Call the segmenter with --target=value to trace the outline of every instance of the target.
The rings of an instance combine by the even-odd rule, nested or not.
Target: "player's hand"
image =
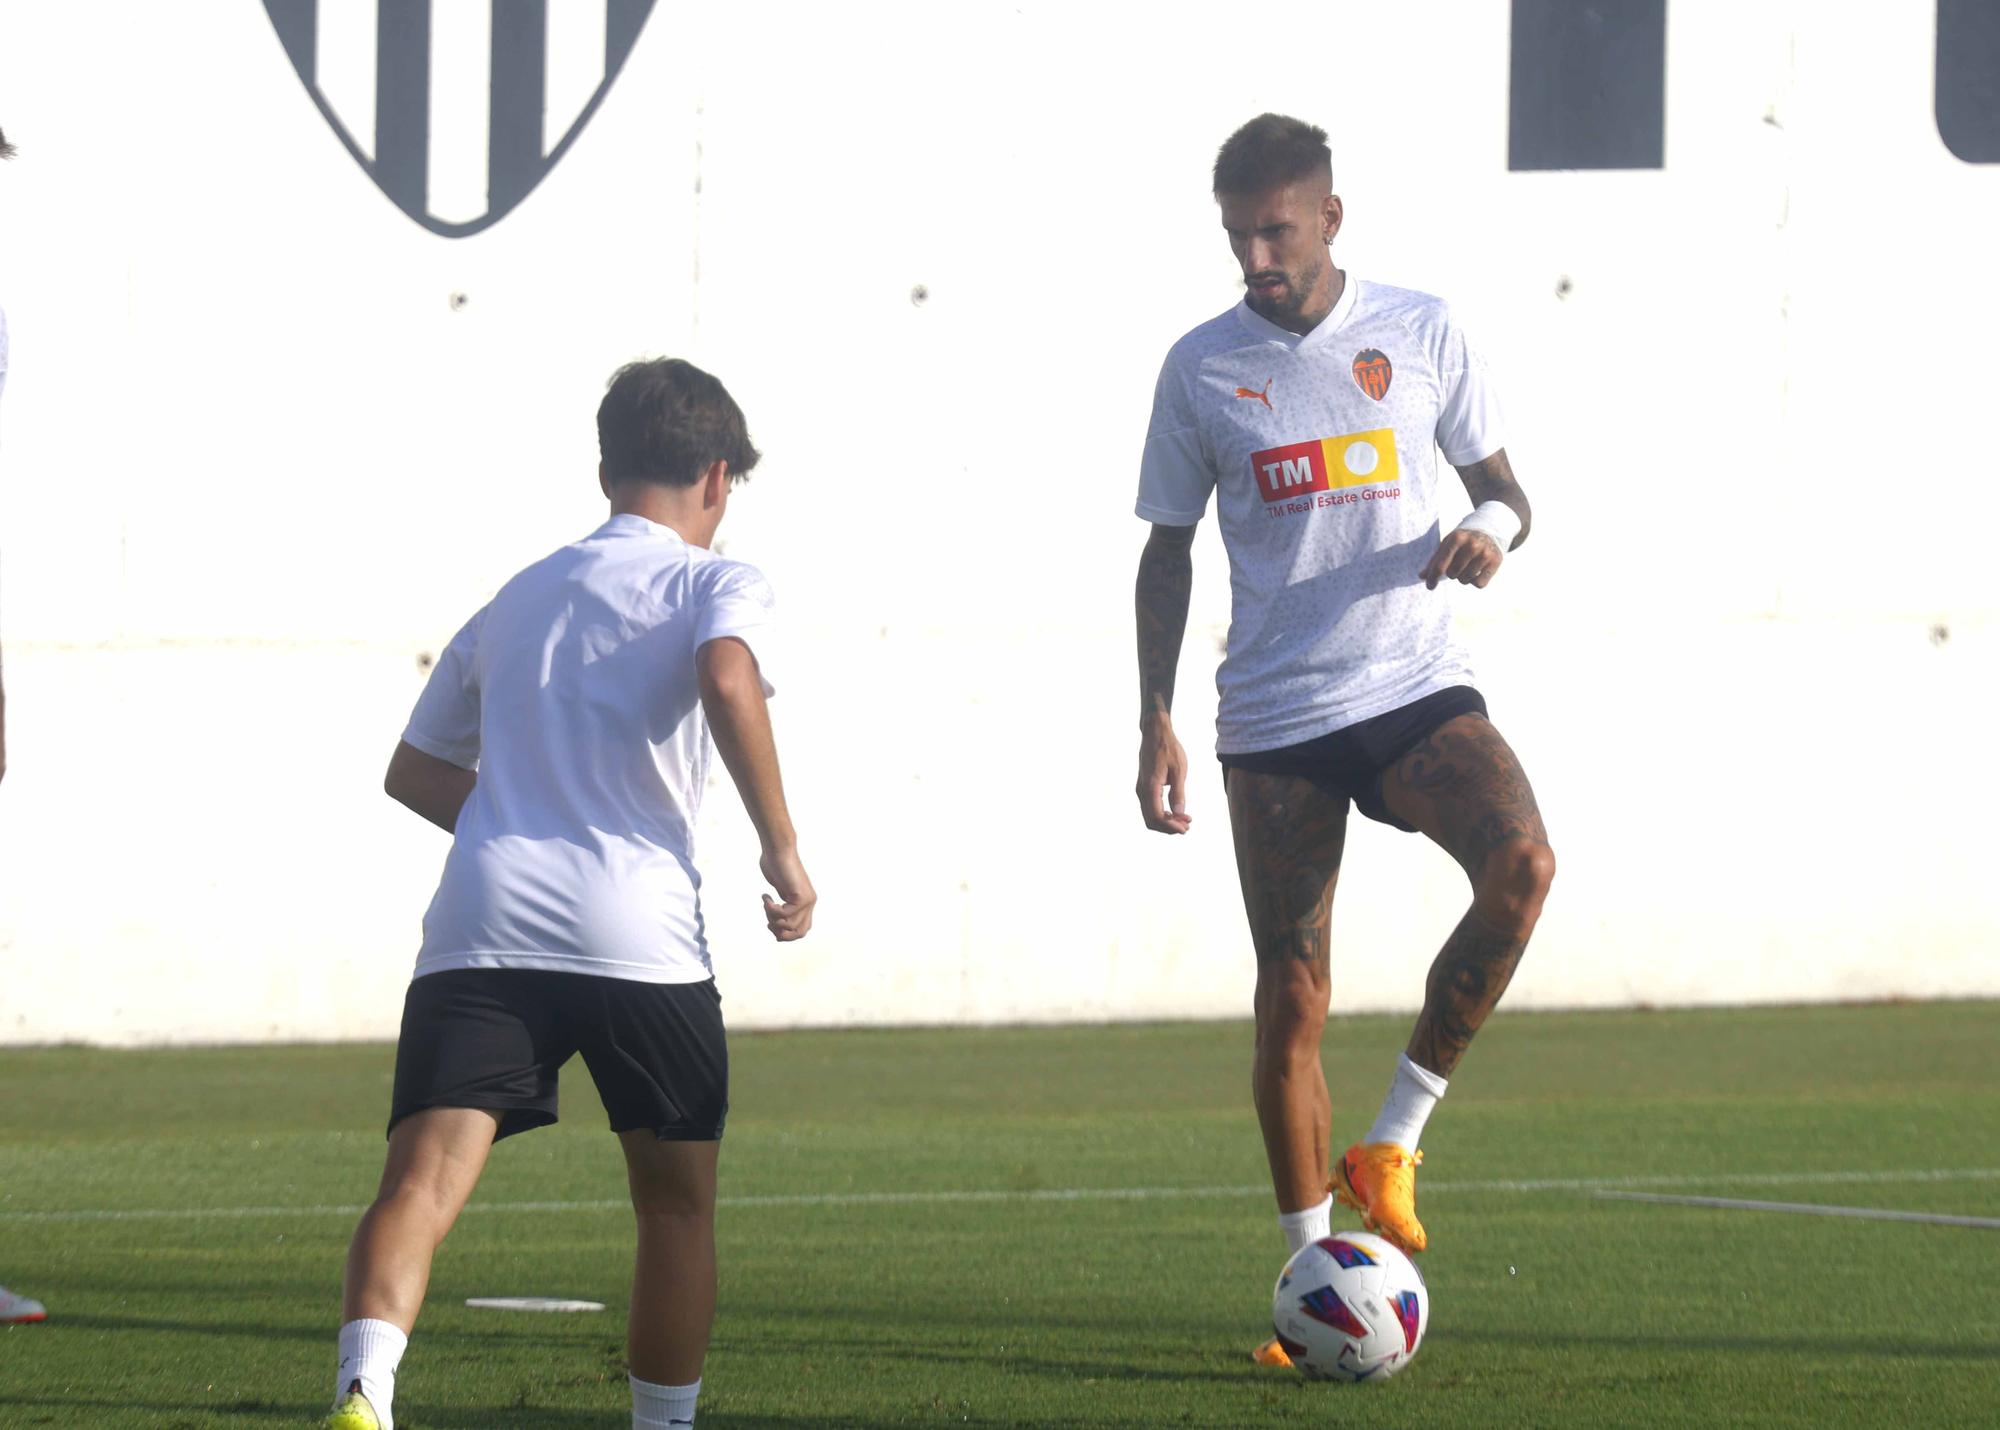
[[[1145,824],[1151,830],[1167,834],[1185,834],[1192,823],[1185,809],[1185,793],[1188,771],[1186,754],[1173,731],[1170,720],[1163,714],[1148,717],[1142,726],[1142,739],[1136,792]]]
[[[795,850],[783,851],[766,850],[760,861],[760,869],[777,894],[776,900],[769,893],[763,896],[767,925],[774,939],[781,942],[794,941],[805,936],[810,929],[817,895]]]
[[[1419,575],[1429,589],[1435,590],[1440,581],[1454,580],[1479,588],[1485,588],[1505,559],[1497,543],[1491,536],[1479,531],[1454,530],[1447,534]]]

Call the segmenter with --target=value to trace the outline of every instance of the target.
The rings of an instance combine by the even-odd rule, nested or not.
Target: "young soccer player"
[[[494,1140],[556,1121],[557,1068],[581,1052],[623,1145],[638,1230],[627,1345],[635,1429],[692,1425],[714,1307],[716,1164],[728,1099],[725,1035],[702,922],[691,836],[714,741],[760,836],[768,929],[781,942],[805,937],[816,905],[783,796],[760,659],[773,601],[760,573],[708,550],[734,487],[758,462],[738,406],[716,378],[681,360],[656,360],[620,368],[599,408],[600,482],[613,514],[598,530],[520,572],[456,635],[437,663],[387,770],[388,793],[454,835],[407,996],[397,1056],[386,1171],[348,1253],[334,1410],[325,1430],[392,1430],[396,1371],[424,1297],[434,1252],[472,1192]]]
[[[1149,829],[1185,833],[1187,760],[1170,721],[1175,671],[1188,611],[1193,533],[1214,495],[1235,596],[1226,656],[1219,672],[1218,749],[1257,965],[1253,1089],[1284,1235],[1292,1251],[1327,1234],[1333,1198],[1357,1210],[1365,1224],[1413,1253],[1427,1245],[1413,1202],[1420,1133],[1466,1048],[1503,993],[1534,928],[1555,869],[1542,818],[1522,767],[1487,715],[1438,587],[1450,580],[1483,589],[1527,535],[1531,510],[1505,455],[1493,387],[1446,304],[1432,296],[1350,277],[1329,254],[1343,218],[1323,129],[1267,113],[1230,136],[1215,160],[1212,190],[1247,289],[1244,301],[1176,342],[1161,372],[1141,470],[1138,515],[1153,523],[1136,582],[1142,740],[1137,794]],[[1422,1010],[1374,1127],[1330,1167],[1331,1104],[1319,1057],[1329,1000],[1329,917],[1351,802],[1371,819],[1425,835],[1457,860],[1471,881],[1471,905],[1432,964]],[[1455,467],[1476,507],[1452,532],[1439,534],[1435,450]],[[1258,1349],[1259,1360],[1286,1362],[1275,1340]]]

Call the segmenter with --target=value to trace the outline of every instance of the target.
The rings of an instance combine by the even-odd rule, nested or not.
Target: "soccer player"
[[[348,1253],[332,1430],[392,1430],[394,1376],[425,1295],[433,1254],[472,1192],[494,1140],[556,1121],[557,1068],[581,1051],[623,1146],[638,1231],[627,1346],[635,1428],[692,1425],[714,1308],[716,1159],[728,1100],[724,1028],[704,934],[691,836],[714,740],[761,841],[767,928],[781,942],[806,936],[816,906],[783,795],[761,660],[773,600],[757,570],[709,551],[733,488],[758,462],[740,410],[718,379],[682,360],[631,363],[614,374],[597,414],[601,485],[613,513],[598,530],[518,573],[451,641],[432,672],[386,774],[387,793],[454,835],[407,995],[396,1062],[386,1171]]]
[[[0,1285],[0,1324],[16,1324],[42,1321],[46,1319],[46,1310],[42,1303],[11,1291]],[[8,363],[8,336],[4,309],[0,309],[0,392],[4,392]],[[4,683],[0,683],[0,779],[4,779],[6,760],[4,718],[5,712]],[[16,152],[0,129],[0,160],[11,159]]]
[[[1212,189],[1247,291],[1241,304],[1185,334],[1169,351],[1159,381],[1141,468],[1137,514],[1153,524],[1139,566],[1136,594],[1141,703],[1138,796],[1146,826],[1169,835],[1187,831],[1188,761],[1170,720],[1176,668],[1189,605],[1192,539],[1214,492],[1234,597],[1227,652],[1219,671],[1218,748],[1256,964],[1253,1090],[1283,1231],[1291,1251],[1326,1235],[1335,1195],[1371,1228],[1414,1253],[1427,1244],[1413,1201],[1420,1132],[1470,1042],[1504,991],[1535,925],[1553,874],[1554,860],[1527,776],[1489,718],[1451,629],[1444,582],[1485,588],[1529,531],[1530,508],[1505,455],[1494,388],[1447,305],[1433,296],[1354,278],[1333,265],[1330,248],[1343,221],[1323,129],[1268,113],[1245,124],[1218,151]],[[1329,915],[1351,803],[1372,820],[1425,835],[1458,861],[1471,882],[1472,903],[1431,966],[1421,1012],[1374,1127],[1331,1166],[1331,1105],[1319,1049],[1329,1002]],[[1434,446],[1460,474],[1475,510],[1441,539]],[[1282,1364],[1283,1348],[1272,1341],[1258,1358]]]

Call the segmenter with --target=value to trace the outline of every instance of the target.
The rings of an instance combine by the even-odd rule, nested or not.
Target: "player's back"
[[[704,639],[762,625],[769,593],[755,569],[689,545],[668,528],[625,514],[515,575],[452,644],[477,715],[478,781],[461,814],[438,893],[426,918],[419,974],[455,967],[526,967],[581,971],[656,982],[691,981],[709,976],[691,837],[711,754],[697,683],[695,652]]]
[[[508,581],[488,607],[480,639],[482,815],[494,833],[529,835],[552,821],[572,834],[581,826],[686,852],[694,810],[682,807],[677,776],[701,749],[675,738],[698,710],[691,639],[698,551],[659,527],[650,532],[596,533],[537,562]],[[661,756],[679,757],[662,770]]]

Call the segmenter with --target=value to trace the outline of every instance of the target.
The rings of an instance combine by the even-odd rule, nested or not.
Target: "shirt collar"
[[[1329,313],[1308,333],[1300,335],[1269,321],[1249,307],[1246,298],[1239,301],[1235,311],[1242,326],[1254,336],[1281,343],[1296,350],[1317,346],[1327,341],[1344,326],[1356,307],[1361,281],[1350,271],[1346,274],[1342,294]]]
[[[620,513],[609,518],[594,535],[666,536],[682,540],[672,528],[651,521],[632,513]]]

